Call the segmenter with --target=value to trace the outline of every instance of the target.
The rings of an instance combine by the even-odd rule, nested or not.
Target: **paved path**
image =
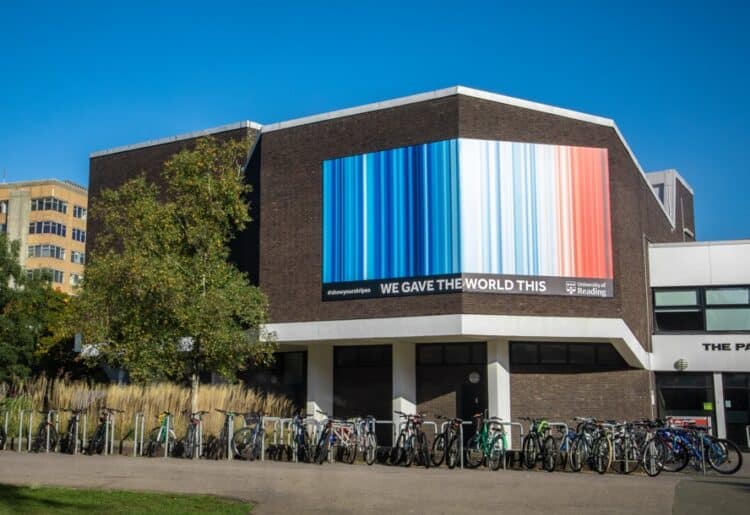
[[[258,503],[253,515],[280,513],[312,513],[329,514],[346,513],[390,515],[397,513],[516,513],[520,514],[581,513],[617,513],[660,514],[679,513],[746,513],[750,504],[750,480],[747,476],[727,479],[711,476],[704,479],[678,474],[663,474],[653,479],[636,475],[631,476],[509,471],[466,470],[424,469],[378,466],[350,466],[339,464],[314,465],[268,462],[263,463],[194,461],[172,459],[30,454],[0,451],[0,483],[23,485],[36,484],[138,490],[148,490],[213,494],[245,499]]]

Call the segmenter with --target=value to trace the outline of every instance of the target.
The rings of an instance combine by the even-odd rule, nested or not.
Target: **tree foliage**
[[[129,180],[116,190],[105,190],[91,207],[90,216],[100,228],[86,268],[82,291],[72,302],[72,316],[67,325],[70,331],[81,331],[84,344],[93,345],[97,352],[87,354],[88,358],[127,369],[132,379],[142,382],[164,378],[182,378],[187,372],[197,379],[197,373],[211,371],[230,378],[251,359],[262,362],[269,360],[274,346],[258,333],[267,316],[267,299],[229,260],[229,244],[234,235],[250,222],[247,200],[243,199],[249,189],[244,182],[241,168],[248,142],[219,143],[209,138],[200,140],[192,151],[184,150],[167,161],[162,172],[162,187],[149,182],[142,176]]]
[[[37,352],[44,344],[45,338],[50,338],[52,329],[63,312],[67,296],[51,288],[49,277],[39,276],[28,277],[19,262],[20,242],[16,241],[9,242],[5,233],[0,233],[0,382],[17,382],[30,376],[37,357]]]

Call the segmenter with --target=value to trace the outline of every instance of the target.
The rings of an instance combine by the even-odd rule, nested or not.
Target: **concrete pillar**
[[[416,394],[416,347],[414,342],[399,342],[392,345],[392,362],[393,402],[392,400],[393,411],[400,411],[409,414],[415,414],[417,411]],[[393,413],[394,434],[397,436],[400,421],[402,420],[397,414]]]
[[[333,345],[329,343],[312,343],[308,346],[307,369],[307,401],[306,405],[307,413],[318,419],[326,418],[317,411],[322,411],[333,417]]]
[[[20,242],[20,249],[19,262],[24,267],[28,251],[26,243],[27,239],[31,205],[29,191],[23,190],[13,190],[10,194],[6,219],[7,226],[6,229],[9,242],[17,240]]]
[[[511,401],[510,382],[509,359],[509,342],[506,340],[487,341],[487,369],[488,403],[489,415],[498,417],[504,421],[511,421]],[[508,441],[510,444],[512,434],[510,428],[506,427]]]
[[[726,438],[726,425],[725,406],[723,390],[723,381],[721,373],[713,373],[714,391],[714,400],[716,419],[716,435],[720,438]]]

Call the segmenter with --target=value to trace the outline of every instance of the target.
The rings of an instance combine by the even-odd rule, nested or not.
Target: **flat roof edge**
[[[89,158],[94,158],[112,154],[124,152],[137,149],[180,141],[237,129],[246,128],[261,130],[262,124],[247,120],[215,127],[176,135],[117,147],[93,152],[89,156]]]
[[[370,103],[359,106],[326,112],[275,123],[264,125],[261,132],[271,132],[314,123],[380,110],[436,99],[457,95],[463,95],[538,111],[606,126],[614,126],[613,120],[607,118],[549,105],[462,86],[450,87],[382,101]]]
[[[37,179],[22,181],[6,182],[0,183],[0,189],[5,188],[14,188],[36,186],[41,186],[53,183],[57,185],[65,186],[73,189],[80,190],[84,192],[88,191],[87,187],[70,180],[64,179],[59,179],[49,178],[47,179]]]
[[[750,239],[739,239],[737,240],[725,240],[703,241],[681,242],[673,242],[649,243],[649,248],[664,248],[687,247],[712,246],[742,245],[750,245]]]

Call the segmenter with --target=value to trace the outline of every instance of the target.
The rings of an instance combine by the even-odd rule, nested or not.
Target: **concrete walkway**
[[[572,513],[629,513],[666,515],[673,512],[673,503],[680,513],[697,513],[701,503],[711,505],[720,491],[730,491],[729,499],[722,506],[722,513],[745,513],[750,502],[750,480],[745,477],[726,480],[715,475],[703,479],[677,474],[663,474],[654,479],[635,474],[631,476],[511,471],[429,469],[335,464],[316,465],[268,462],[238,462],[190,461],[174,459],[29,454],[0,451],[0,483],[23,485],[37,484],[112,489],[145,490],[212,494],[246,499],[257,504],[254,514],[288,513],[346,513],[391,515],[397,513],[520,513],[529,514]]]

